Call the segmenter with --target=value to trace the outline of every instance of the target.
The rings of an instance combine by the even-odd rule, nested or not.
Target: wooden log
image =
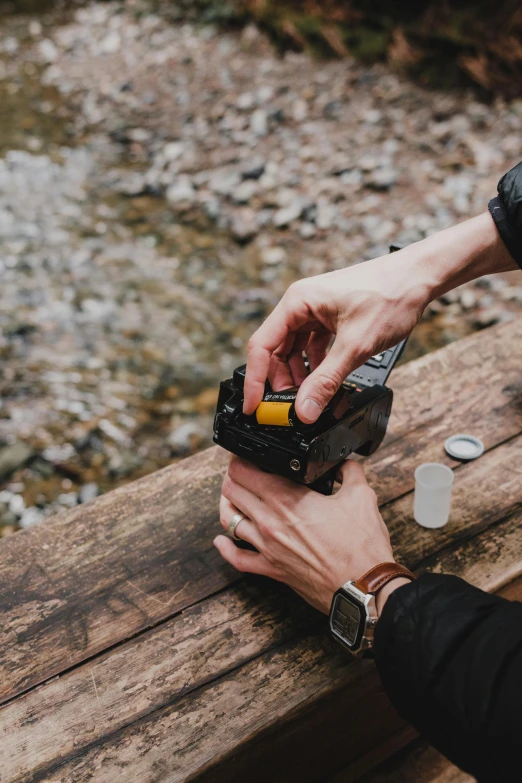
[[[218,526],[217,502],[228,455],[213,448],[36,527],[0,541],[0,609],[4,623],[0,632],[0,702],[7,699],[152,626],[237,581],[239,575],[222,562],[211,543]],[[473,336],[399,369],[394,377],[396,397],[389,442],[369,462],[370,476],[384,502],[411,490],[414,466],[421,460],[441,455],[444,435],[464,427],[483,436],[489,449],[522,430],[522,412],[518,360],[513,348],[522,335],[522,319]]]
[[[212,544],[213,536],[218,529],[218,505],[219,489],[227,458],[221,450],[211,449],[61,515],[37,527],[0,540],[0,610],[3,620],[0,636],[0,701],[4,701],[27,688],[68,668],[237,581],[239,575],[222,561]]]
[[[345,772],[347,781],[376,761],[370,757],[373,746],[409,738],[382,691],[373,667],[348,657],[324,635],[325,620],[299,601],[290,591],[263,580],[247,580],[5,706],[0,713],[0,765],[8,781],[57,780],[65,769],[67,783],[86,780],[97,769],[96,781],[118,780],[125,770],[125,783],[152,781],[161,758],[171,781],[196,779],[202,783],[218,781],[262,780],[274,766],[285,782],[293,770],[304,781],[320,780],[327,760],[330,769],[340,768],[347,757],[354,760]],[[432,552],[426,557],[427,546],[416,543],[415,532],[423,538],[426,531],[404,518],[412,537],[405,540],[411,566],[458,574],[481,588],[495,591],[522,574],[522,513],[510,473],[500,471],[519,452],[522,436],[458,470],[460,494],[454,507],[453,533],[441,547],[434,530]],[[470,520],[481,511],[475,487],[490,474],[501,478],[483,486],[495,524],[487,528],[470,526]],[[139,760],[135,772],[125,766],[133,752]],[[391,520],[393,505],[402,510],[404,498],[387,508]],[[140,757],[150,742],[154,749]]]
[[[390,384],[394,392],[394,402],[387,435],[382,447],[364,464],[367,477],[376,490],[382,505],[412,489],[414,484],[413,475],[415,467],[423,462],[438,461],[454,467],[457,463],[449,458],[444,451],[444,442],[450,435],[464,431],[481,437],[487,449],[492,448],[522,431],[522,374],[520,370],[520,354],[514,347],[522,344],[522,318],[511,323],[475,334],[399,368],[391,375]]]
[[[377,770],[361,778],[358,783],[474,783],[475,779],[453,765],[432,747],[422,741],[418,740]],[[324,783],[349,783],[342,773]]]
[[[447,525],[435,530],[426,529],[414,522],[413,515],[413,492],[380,509],[388,527],[396,558],[414,566],[437,551],[475,534],[501,520],[506,516],[522,508],[522,499],[520,492],[522,473],[522,437],[519,436],[491,451],[479,460],[456,466],[452,500],[451,518]]]

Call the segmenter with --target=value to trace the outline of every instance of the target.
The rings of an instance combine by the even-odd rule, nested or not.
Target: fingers
[[[253,413],[262,398],[273,352],[281,346],[290,334],[304,328],[308,333],[315,328],[317,322],[311,313],[301,292],[300,282],[290,287],[283,298],[272,312],[251,338],[248,345],[248,357],[244,388],[244,413],[248,415]]]
[[[251,519],[264,519],[269,512],[269,508],[274,509],[292,508],[302,495],[310,492],[310,490],[287,479],[272,473],[266,473],[250,463],[237,457],[232,457],[229,468],[228,477],[231,481],[231,485],[224,483],[223,492],[232,502],[247,513]],[[241,488],[248,491],[246,496],[242,494]],[[252,501],[253,497],[257,498],[257,507]]]
[[[305,364],[303,353],[307,345],[309,338],[309,332],[293,333],[288,335],[283,344],[274,351],[270,363],[268,378],[273,390],[277,391],[287,388],[300,385],[308,374]]]
[[[243,550],[237,547],[230,538],[220,535],[213,542],[223,558],[239,571],[262,575],[277,579],[277,574],[275,570],[265,557],[259,553],[254,553],[247,550]]]
[[[296,414],[303,423],[312,423],[317,420],[326,405],[332,398],[346,377],[358,364],[359,351],[357,347],[348,345],[341,335],[338,335],[326,357],[312,373],[305,379],[299,391],[296,401]]]
[[[286,336],[284,342],[273,352],[270,362],[268,374],[268,379],[273,389],[278,390],[295,386],[290,367],[287,361],[288,355],[292,352],[297,335],[291,333]]]
[[[248,356],[244,387],[244,401],[243,410],[246,415],[252,414],[262,399],[265,388],[265,382],[267,378],[272,354],[284,341],[288,334],[288,327],[281,301],[250,339],[248,346]]]
[[[230,461],[229,468],[222,485],[222,495],[248,517],[254,520],[267,514],[267,508],[259,491],[260,486],[268,475],[252,464],[233,456]]]
[[[297,386],[301,385],[308,375],[303,356],[303,352],[306,348],[309,341],[309,333],[304,333],[302,334],[297,334],[291,351],[288,355],[287,360],[293,380],[293,384]]]
[[[310,336],[309,342],[306,347],[306,352],[311,372],[317,369],[317,368],[326,357],[328,348],[332,339],[332,333],[328,331],[320,332],[315,330]]]
[[[262,543],[261,537],[252,521],[246,515],[236,527],[235,533],[237,537],[252,544],[259,550]],[[244,512],[229,501],[226,497],[222,495],[220,501],[220,523],[226,532],[235,514],[243,514]]]

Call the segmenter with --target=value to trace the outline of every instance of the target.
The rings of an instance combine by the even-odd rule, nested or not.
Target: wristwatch
[[[371,569],[355,582],[351,581],[346,582],[334,595],[331,606],[329,621],[330,632],[339,643],[355,655],[360,656],[371,654],[373,645],[374,629],[378,619],[375,597],[379,590],[391,581],[397,578],[415,579],[414,574],[406,568],[396,563],[381,563]]]

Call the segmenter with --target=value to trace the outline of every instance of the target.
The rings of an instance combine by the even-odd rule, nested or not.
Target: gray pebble
[[[42,510],[36,507],[30,507],[25,509],[22,513],[19,523],[21,528],[26,529],[35,525],[41,522],[44,518],[44,514]]]
[[[99,488],[97,484],[93,482],[85,483],[80,489],[78,495],[80,503],[85,503],[89,502],[95,498],[100,494]]]
[[[248,179],[257,180],[264,174],[266,166],[266,162],[261,158],[254,158],[243,165],[241,169],[241,173],[244,179]]]
[[[365,178],[365,185],[373,190],[382,191],[388,190],[396,184],[398,176],[397,170],[390,168],[383,168],[381,169],[377,169]]]
[[[236,211],[233,215],[231,225],[231,232],[234,239],[239,242],[242,243],[250,241],[258,232],[258,225],[255,212],[253,210],[246,208],[236,210]]]
[[[294,200],[291,204],[276,211],[273,217],[273,225],[279,228],[283,228],[287,226],[292,222],[300,217],[303,209],[301,200]]]

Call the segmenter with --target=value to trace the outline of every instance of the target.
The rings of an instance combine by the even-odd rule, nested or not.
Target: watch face
[[[336,602],[332,620],[332,631],[343,639],[342,640],[349,646],[354,646],[358,639],[358,635],[361,625],[361,613],[359,608],[342,594],[336,597]]]

